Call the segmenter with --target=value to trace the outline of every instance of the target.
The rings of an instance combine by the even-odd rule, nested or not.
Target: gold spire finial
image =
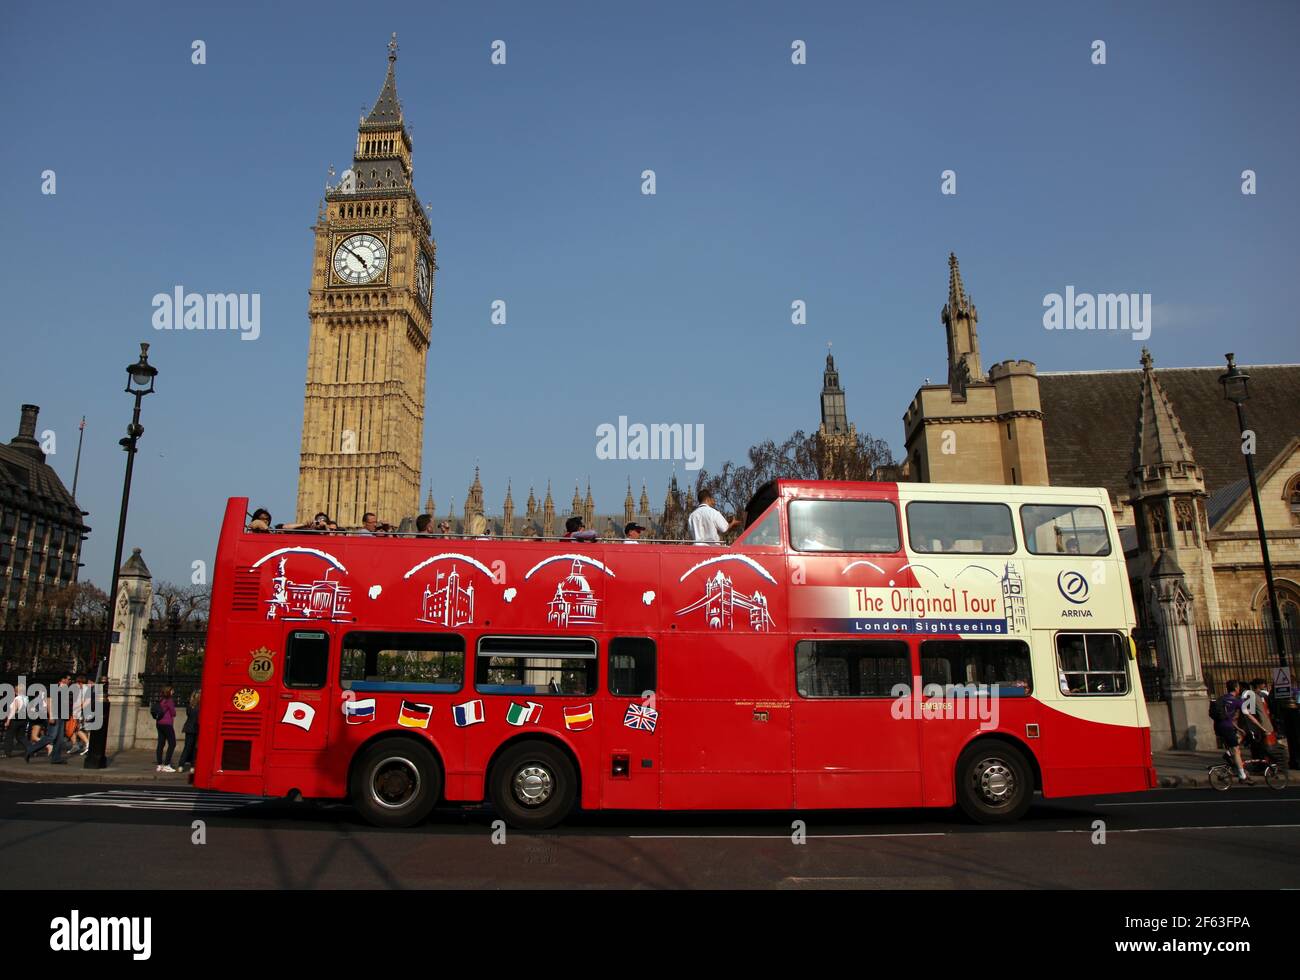
[[[393,31],[388,46],[389,53],[388,58],[390,62],[396,62],[398,46],[397,39],[397,33]]]

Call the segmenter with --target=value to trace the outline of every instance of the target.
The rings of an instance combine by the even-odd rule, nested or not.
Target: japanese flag
[[[282,723],[293,725],[301,728],[305,731],[310,731],[315,716],[315,708],[308,704],[296,701],[287,703]]]

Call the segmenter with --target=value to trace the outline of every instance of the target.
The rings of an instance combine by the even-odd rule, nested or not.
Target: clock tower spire
[[[427,357],[430,339],[436,249],[427,212],[417,198],[413,184],[412,146],[395,85],[396,34],[388,44],[388,68],[376,102],[358,126],[353,165],[326,193],[324,212],[314,227],[315,245],[308,313],[310,328],[297,508],[299,522],[323,510],[344,525],[357,525],[366,511],[375,511],[383,521],[395,524],[418,511]]]

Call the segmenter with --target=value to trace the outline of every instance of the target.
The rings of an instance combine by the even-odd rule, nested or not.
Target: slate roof
[[[39,449],[23,445],[16,438],[11,444],[0,444],[0,501],[17,509],[84,528],[81,510],[55,471],[44,460],[44,455]]]
[[[1115,501],[1129,496],[1128,473],[1133,468],[1142,370],[1039,373],[1039,381],[1050,482],[1058,486],[1106,486]],[[1156,364],[1156,374],[1178,418],[1195,459],[1203,471],[1207,491],[1220,514],[1232,503],[1218,495],[1245,477],[1235,407],[1225,399],[1218,379],[1227,367],[1163,368]],[[1246,404],[1247,420],[1257,432],[1257,464],[1262,470],[1300,431],[1300,364],[1242,367],[1250,376],[1250,399]]]
[[[362,130],[387,128],[402,123],[401,107],[396,91],[394,65],[395,59],[390,58],[387,74],[381,91],[371,111],[362,124]]]

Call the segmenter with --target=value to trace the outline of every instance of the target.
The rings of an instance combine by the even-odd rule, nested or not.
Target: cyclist
[[[1226,747],[1225,756],[1230,764],[1235,766],[1239,781],[1247,784],[1252,783],[1242,761],[1241,746],[1249,725],[1259,725],[1250,714],[1242,711],[1243,699],[1240,695],[1241,684],[1236,680],[1229,680],[1226,685],[1225,692],[1218,700],[1214,717],[1216,733]]]

